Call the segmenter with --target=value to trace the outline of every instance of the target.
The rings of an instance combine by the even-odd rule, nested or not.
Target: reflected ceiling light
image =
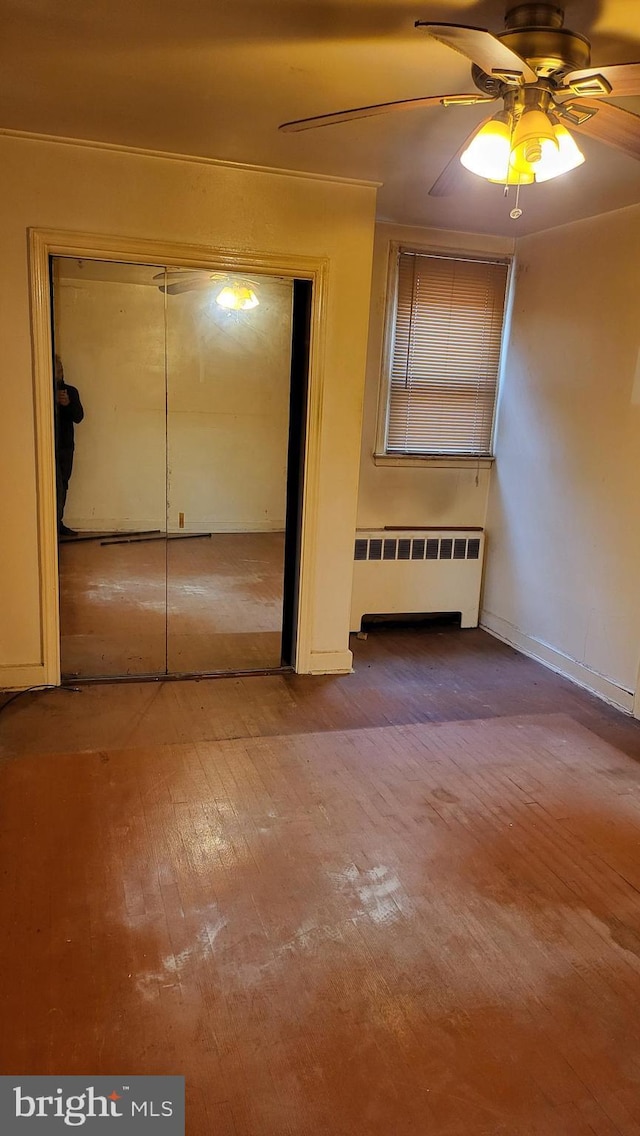
[[[227,310],[232,311],[244,311],[253,309],[259,305],[259,301],[255,292],[248,284],[238,283],[232,283],[224,286],[215,298],[218,305]]]

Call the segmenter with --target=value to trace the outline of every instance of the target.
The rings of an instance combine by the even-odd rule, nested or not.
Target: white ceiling
[[[579,139],[587,159],[585,166],[556,181],[522,190],[523,218],[513,223],[500,189],[468,175],[468,189],[449,198],[429,198],[428,189],[474,125],[487,115],[483,108],[439,107],[371,118],[297,134],[277,133],[280,122],[365,104],[473,89],[466,59],[413,28],[415,19],[460,22],[502,31],[505,0],[219,0],[0,0],[3,34],[0,50],[0,127],[382,182],[377,210],[381,220],[514,236],[640,201],[640,162],[589,139]],[[603,64],[640,60],[640,0],[567,0],[565,25],[592,38],[592,62]],[[640,113],[640,99],[625,99],[619,104]]]

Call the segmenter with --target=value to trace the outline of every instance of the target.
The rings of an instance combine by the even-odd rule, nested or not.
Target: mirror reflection
[[[65,676],[98,677],[229,672],[278,668],[282,657],[283,591],[291,375],[292,281],[269,277],[239,277],[220,272],[55,257],[52,262],[56,465],[58,500],[62,671]]]

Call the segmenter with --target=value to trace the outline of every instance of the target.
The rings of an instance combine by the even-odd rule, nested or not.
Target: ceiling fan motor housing
[[[506,31],[496,34],[498,39],[528,63],[541,80],[553,78],[558,81],[568,72],[588,67],[590,63],[590,41],[583,36],[564,27],[564,10],[556,5],[540,3],[522,3],[508,9],[505,20]],[[472,74],[475,85],[486,94],[496,95],[504,93],[505,84],[500,77],[487,74],[474,64]]]
[[[537,27],[560,28],[564,25],[564,10],[557,5],[546,3],[535,3],[527,2],[517,4],[507,9],[505,20],[505,28],[509,30],[524,27]]]

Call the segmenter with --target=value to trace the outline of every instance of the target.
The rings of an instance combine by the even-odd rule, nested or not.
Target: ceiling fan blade
[[[203,270],[193,269],[195,270],[181,269],[168,269],[153,276],[153,282],[166,283],[170,285],[187,281],[197,280],[203,275]]]
[[[612,104],[601,102],[590,105],[587,100],[575,99],[576,110],[586,109],[595,111],[594,115],[581,123],[572,122],[569,126],[570,131],[581,133],[622,151],[623,153],[640,160],[640,116]],[[573,107],[573,102],[567,108]]]
[[[469,146],[473,139],[490,119],[486,118],[482,120],[460,146],[429,190],[429,196],[447,196],[459,192],[464,188],[468,178],[474,176],[460,163],[460,157],[464,150]]]
[[[201,290],[212,287],[215,282],[208,276],[201,280],[193,279],[172,283],[165,285],[159,285],[159,291],[165,292],[169,295],[175,295],[190,291]]]
[[[416,21],[414,26],[424,28],[429,34],[447,46],[461,53],[487,73],[512,84],[523,80],[527,82],[538,82],[538,77],[526,62],[491,33],[485,29],[460,25],[453,25],[423,21]]]
[[[486,96],[477,92],[473,93],[429,96],[403,100],[350,109],[333,113],[287,122],[280,125],[278,129],[283,132],[296,132],[391,112],[429,107],[439,104],[444,106],[453,105],[474,105],[480,103],[496,101],[493,96]]]
[[[571,72],[564,77],[563,85],[554,97],[567,98],[578,96],[589,98],[602,98],[640,95],[640,61],[631,63],[579,70]]]

